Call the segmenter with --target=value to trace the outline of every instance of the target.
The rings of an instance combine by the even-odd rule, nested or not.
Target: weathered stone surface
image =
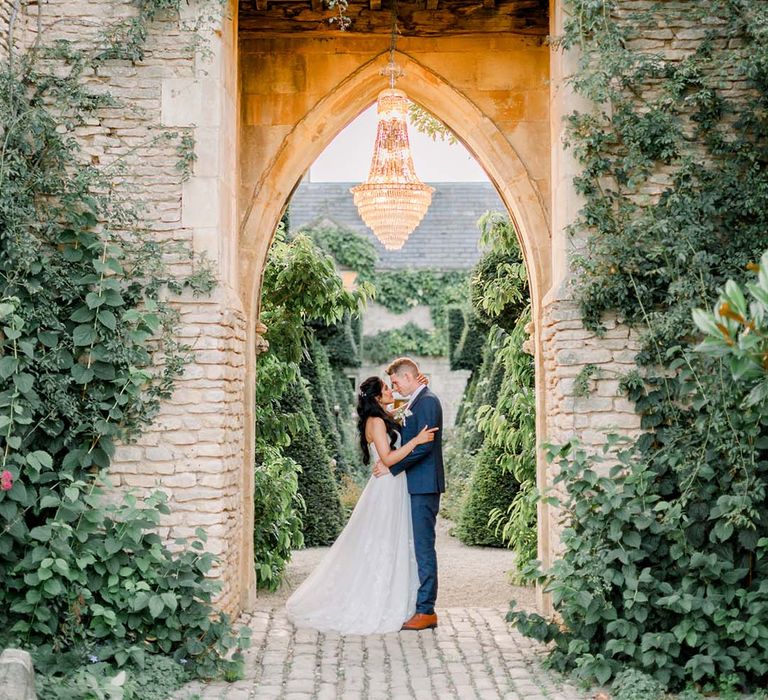
[[[36,700],[36,695],[33,663],[29,652],[18,649],[5,649],[0,656],[0,700]]]

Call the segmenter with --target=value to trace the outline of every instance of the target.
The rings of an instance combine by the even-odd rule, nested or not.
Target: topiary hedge
[[[475,464],[460,515],[456,532],[460,540],[467,545],[501,547],[505,546],[503,539],[489,523],[491,512],[497,509],[506,509],[515,497],[519,489],[519,484],[512,474],[502,468],[499,462],[503,455],[503,450],[485,445],[477,455]]]
[[[290,445],[283,449],[284,456],[292,459],[302,467],[299,476],[299,493],[305,502],[306,512],[302,515],[304,540],[307,547],[330,545],[339,534],[343,523],[342,507],[336,482],[333,473],[331,462],[320,426],[312,410],[313,400],[300,378],[289,384],[280,401],[283,412],[301,414],[307,418],[306,425],[299,427],[291,437]]]
[[[338,429],[335,408],[337,404],[335,395],[334,374],[329,362],[327,352],[323,346],[315,337],[308,341],[308,346],[300,364],[301,376],[307,381],[312,403],[312,411],[317,419],[326,447],[331,458],[335,461],[334,474],[338,480],[343,473],[348,471],[349,466],[346,462],[346,457],[342,444],[344,436]]]
[[[488,335],[488,324],[471,309],[464,309],[463,327],[460,338],[450,359],[451,370],[475,370],[481,365],[483,357],[483,351]]]
[[[335,367],[359,367],[361,363],[360,344],[356,336],[356,327],[353,323],[353,318],[350,314],[346,314],[342,320],[332,325],[316,324],[315,328],[316,336],[322,343],[327,353],[329,362]]]
[[[454,371],[461,368],[455,366],[455,353],[463,332],[465,323],[464,312],[464,307],[459,305],[451,305],[446,307],[445,312],[447,333],[448,353],[451,371]]]

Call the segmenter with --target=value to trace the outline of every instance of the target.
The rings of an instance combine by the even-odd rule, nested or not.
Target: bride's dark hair
[[[390,447],[394,450],[400,427],[382,407],[379,402],[383,389],[383,382],[379,377],[373,376],[362,382],[359,388],[357,409],[359,438],[363,456],[363,463],[367,465],[370,460],[370,453],[365,433],[366,423],[369,417],[379,417],[384,421],[390,441]]]

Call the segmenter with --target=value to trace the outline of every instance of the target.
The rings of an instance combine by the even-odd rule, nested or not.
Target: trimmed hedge
[[[505,544],[500,535],[495,534],[495,527],[489,526],[490,513],[495,509],[506,510],[519,490],[519,484],[513,475],[500,466],[499,461],[503,454],[501,450],[486,445],[478,454],[476,464],[471,477],[468,491],[463,504],[457,530],[457,534],[460,540],[467,545],[478,546],[505,547]]]
[[[281,399],[281,405],[285,412],[303,414],[307,419],[307,426],[298,429],[292,437],[290,445],[283,450],[284,455],[292,459],[302,467],[299,477],[299,493],[305,501],[306,512],[303,516],[303,533],[306,546],[324,546],[332,543],[338,535],[342,527],[343,521],[342,509],[337,486],[331,467],[331,462],[318,421],[312,409],[313,403],[308,390],[300,379],[290,383]]]
[[[455,366],[456,352],[464,330],[465,320],[464,308],[461,306],[453,305],[446,307],[445,313],[447,330],[448,350],[450,369],[454,371],[461,368]]]
[[[485,438],[476,425],[477,412],[480,407],[486,405],[494,406],[502,387],[505,371],[505,365],[499,351],[507,334],[500,329],[496,328],[491,331],[492,336],[485,349],[483,363],[480,370],[478,380],[471,403],[466,409],[467,413],[465,425],[466,429],[463,442],[466,450],[473,453],[479,450],[483,444]]]
[[[344,435],[338,429],[335,410],[337,404],[333,377],[334,373],[329,362],[327,351],[317,339],[313,338],[309,343],[305,354],[300,364],[301,375],[307,380],[312,401],[312,410],[318,421],[328,453],[335,462],[334,474],[338,480],[342,474],[348,472],[348,466],[342,444]]]
[[[484,320],[471,310],[464,310],[464,323],[460,338],[450,359],[451,369],[456,370],[464,369],[474,371],[481,365],[483,358],[483,350],[488,337],[488,327]]]
[[[329,362],[336,367],[359,367],[361,363],[359,344],[356,338],[356,334],[353,328],[351,314],[346,314],[342,321],[332,326],[323,325],[316,328],[316,335],[327,351]]]

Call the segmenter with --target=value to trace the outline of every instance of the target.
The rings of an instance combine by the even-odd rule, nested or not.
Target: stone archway
[[[339,75],[336,84],[281,134],[280,124],[271,125],[277,136],[271,144],[271,157],[264,158],[244,139],[240,157],[245,174],[251,170],[252,158],[262,162],[251,183],[240,190],[241,219],[237,255],[240,262],[240,295],[248,317],[247,328],[254,329],[257,323],[262,272],[271,240],[287,200],[305,171],[338,132],[374,101],[384,82],[379,72],[388,58],[387,51],[380,51],[345,75]],[[551,287],[550,272],[551,249],[547,208],[548,194],[548,172],[537,181],[531,174],[530,151],[527,163],[497,123],[498,114],[489,115],[445,76],[420,61],[416,53],[398,52],[397,59],[406,74],[398,84],[415,101],[434,113],[452,129],[484,168],[495,185],[516,225],[529,273],[533,308],[537,387],[544,387],[544,367],[538,334],[541,327],[542,299]],[[251,474],[253,435],[253,421],[246,408],[246,446],[242,493],[252,492]],[[252,560],[252,542],[249,526],[253,521],[252,504],[246,501],[243,505],[244,522],[241,561],[245,564]],[[264,94],[257,104],[245,97],[243,112],[276,113],[282,98]],[[538,391],[537,432],[542,441],[546,428],[546,392]],[[546,555],[549,548],[549,530],[546,511],[539,518],[540,554]],[[246,377],[253,378],[255,373],[255,338],[248,342]],[[546,54],[537,43],[515,41],[544,57],[541,76],[547,75]],[[539,134],[545,151],[549,151],[548,121]],[[252,381],[246,381],[246,407],[252,406]],[[539,483],[546,479],[546,464],[539,464]],[[252,585],[244,566],[242,585],[248,589]],[[547,89],[543,77],[540,85],[533,84],[531,93]],[[263,139],[254,142],[265,147]]]
[[[181,319],[179,337],[192,348],[192,360],[171,399],[164,403],[154,424],[134,444],[120,448],[110,470],[116,486],[143,489],[160,487],[168,494],[170,510],[159,532],[168,539],[193,536],[199,527],[207,531],[209,551],[220,557],[213,575],[223,583],[218,603],[230,613],[249,608],[256,597],[252,544],[253,401],[259,288],[264,260],[281,212],[299,178],[333,136],[374,100],[385,81],[377,74],[389,46],[389,27],[373,0],[350,0],[360,24],[343,33],[329,26],[321,3],[290,0],[294,4],[229,0],[221,25],[211,36],[209,51],[180,66],[172,62],[148,65],[142,79],[155,88],[144,121],[148,127],[185,128],[195,143],[196,162],[191,177],[156,193],[163,208],[150,226],[161,237],[172,233],[212,259],[220,285],[210,298],[182,297],[177,301]],[[631,432],[640,425],[631,403],[616,395],[616,374],[633,368],[635,352],[629,331],[612,321],[603,337],[583,329],[579,310],[569,297],[568,226],[580,205],[572,184],[578,168],[562,141],[566,114],[583,107],[563,80],[574,67],[574,58],[544,44],[547,17],[556,36],[565,19],[560,1],[520,7],[512,0],[497,0],[498,12],[488,7],[460,15],[447,4],[435,12],[415,0],[399,5],[409,16],[410,28],[398,41],[399,57],[407,73],[401,84],[412,98],[439,116],[455,131],[488,172],[516,222],[530,273],[534,300],[538,439],[561,443],[577,434],[586,444],[599,445],[607,425]],[[539,506],[540,557],[547,566],[557,545],[558,525],[548,506]],[[575,377],[588,364],[607,372],[593,380],[593,394],[585,399],[575,392]],[[176,155],[161,154],[159,160],[177,183]],[[538,455],[538,483],[546,486],[550,478],[544,456]],[[198,11],[193,2],[185,11],[193,19]],[[124,127],[133,139],[132,122]]]

